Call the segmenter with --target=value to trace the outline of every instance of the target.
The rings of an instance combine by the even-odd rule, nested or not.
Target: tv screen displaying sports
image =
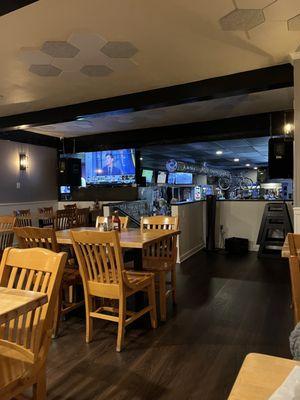
[[[157,184],[165,184],[166,182],[167,177],[167,173],[164,171],[158,171],[157,180]]]
[[[191,173],[184,173],[178,172],[176,173],[175,184],[178,185],[191,185],[193,182],[193,174]]]
[[[104,185],[121,185],[134,184],[136,180],[135,153],[135,149],[122,149],[120,150],[112,150],[92,152],[78,153],[77,152],[76,157],[81,159],[82,165],[82,180],[81,185],[85,187],[85,184]]]
[[[143,169],[142,174],[142,176],[146,178],[146,183],[152,183],[153,175],[153,170],[151,170]]]

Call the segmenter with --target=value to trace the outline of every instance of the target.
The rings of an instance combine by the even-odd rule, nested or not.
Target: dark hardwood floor
[[[289,306],[290,300],[288,266],[286,262],[270,260],[258,260],[255,252],[242,257],[201,252],[178,267],[178,305],[175,311],[169,303],[168,320],[156,330],[152,330],[146,326],[128,328],[126,336],[126,348],[121,354],[115,352],[116,338],[116,325],[96,320],[94,341],[88,345],[84,344],[85,328],[84,318],[74,316],[63,322],[61,336],[52,343],[48,361],[48,400],[117,400],[178,400],[222,400],[227,398],[245,355],[250,352],[258,352],[290,358],[288,339],[292,326],[292,311]]]

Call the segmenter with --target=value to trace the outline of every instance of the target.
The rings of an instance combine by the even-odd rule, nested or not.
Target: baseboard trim
[[[203,242],[183,254],[179,256],[179,261],[180,263],[183,262],[201,250],[202,250],[205,246],[204,242]]]

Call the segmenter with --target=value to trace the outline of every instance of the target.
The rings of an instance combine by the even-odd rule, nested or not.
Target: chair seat
[[[148,285],[151,280],[153,276],[152,274],[146,273],[141,272],[139,273],[135,271],[125,271],[128,281],[130,284],[131,285],[135,285],[139,287],[143,287]]]
[[[152,278],[152,274],[145,272],[146,273],[142,272],[139,273],[135,271],[127,270],[123,272],[125,272],[128,282],[132,285],[140,286],[144,287],[144,283],[146,286]],[[105,283],[118,284],[119,280],[117,278],[117,282],[114,281],[113,276],[111,272],[109,272],[109,275],[110,281]],[[104,280],[105,282],[105,278],[104,276]]]
[[[26,359],[20,351],[8,348],[0,343],[0,398],[2,399],[4,395],[7,391],[11,392],[14,388],[19,386],[22,380],[22,385],[27,380],[32,379],[34,365]]]

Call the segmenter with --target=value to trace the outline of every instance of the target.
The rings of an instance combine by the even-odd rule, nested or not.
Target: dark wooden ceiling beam
[[[42,146],[50,147],[55,148],[59,148],[60,146],[60,139],[55,137],[45,135],[41,135],[36,133],[20,130],[14,130],[16,131],[1,132],[0,135],[0,140],[8,140],[17,142]]]
[[[85,136],[67,139],[64,140],[64,147],[66,151],[72,153],[75,148],[75,152],[92,151],[121,148],[140,148],[145,146],[154,145],[189,143],[203,141],[211,141],[268,136],[271,132],[273,136],[283,134],[284,120],[293,122],[293,110],[289,111],[284,111],[251,115],[204,122],[193,123],[135,130]]]
[[[2,16],[9,13],[26,6],[36,2],[39,0],[1,0],[0,3],[0,16]]]
[[[293,68],[291,64],[285,64],[219,77],[179,85],[135,93],[104,99],[97,100],[33,112],[5,117],[0,117],[0,130],[9,130],[21,125],[26,125],[33,126],[59,123],[74,120],[80,116],[97,113],[120,111],[128,112],[139,111],[153,108],[164,107],[180,104],[221,98],[244,94],[288,87],[293,86]]]

